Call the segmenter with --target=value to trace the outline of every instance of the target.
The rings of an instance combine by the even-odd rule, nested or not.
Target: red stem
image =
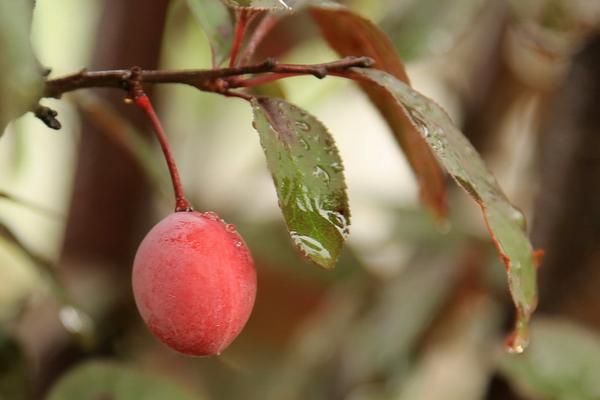
[[[263,18],[258,24],[252,33],[247,42],[246,46],[242,52],[240,61],[242,65],[248,64],[251,60],[260,44],[268,34],[276,25],[279,21],[280,17],[274,14],[268,13]]]
[[[183,189],[175,161],[167,138],[163,128],[148,96],[144,94],[141,94],[134,97],[135,104],[143,110],[149,118],[154,129],[157,138],[159,142],[165,158],[172,180],[175,197],[175,212],[189,211],[193,210],[189,201],[185,198]]]
[[[236,12],[236,24],[235,33],[231,50],[230,57],[230,61],[229,66],[232,67],[236,66],[238,57],[243,39],[250,19],[252,15],[247,9],[238,9]]]
[[[272,73],[272,74],[255,77],[246,79],[232,80],[230,84],[230,88],[250,88],[268,83],[282,79],[295,76],[300,76],[303,74],[293,73]]]

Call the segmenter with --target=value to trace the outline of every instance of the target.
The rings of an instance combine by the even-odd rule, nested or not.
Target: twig
[[[269,73],[303,75],[312,75],[318,78],[322,78],[333,72],[337,75],[353,67],[370,67],[373,63],[373,59],[366,57],[349,57],[337,61],[320,64],[280,64],[271,59],[252,65],[214,69],[182,70],[143,70],[136,67],[129,69],[97,71],[83,70],[77,73],[46,81],[44,97],[60,98],[62,94],[84,88],[116,88],[130,91],[134,82],[149,84],[175,83],[188,85],[198,88],[199,90],[224,94],[230,89],[244,86],[239,84],[241,76],[253,74],[264,74]]]
[[[230,54],[230,59],[229,66],[234,67],[237,65],[238,57],[245,34],[248,26],[252,17],[256,15],[256,11],[251,9],[241,8],[236,10],[236,24],[234,38]]]
[[[248,39],[246,46],[242,51],[239,57],[240,59],[240,64],[244,65],[250,62],[260,44],[272,29],[276,26],[280,19],[278,15],[271,13],[267,13],[258,24]]]

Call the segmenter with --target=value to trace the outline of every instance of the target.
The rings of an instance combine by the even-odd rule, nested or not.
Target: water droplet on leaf
[[[328,182],[330,181],[330,176],[328,172],[323,168],[320,166],[316,166],[313,170],[312,174],[314,177],[321,178],[325,181]]]
[[[307,122],[300,120],[296,120],[295,123],[296,127],[301,130],[306,132],[310,131],[311,127]]]
[[[315,257],[327,260],[331,260],[332,258],[331,253],[324,247],[322,243],[315,239],[311,237],[304,235],[299,234],[294,231],[290,232],[291,237],[295,244],[301,248],[308,256]]]
[[[311,149],[310,145],[305,139],[301,138],[302,139],[299,139],[300,144],[302,145],[304,149],[308,151],[309,150]]]
[[[342,164],[338,162],[335,162],[330,165],[330,167],[336,172],[342,172],[343,170],[343,166]]]

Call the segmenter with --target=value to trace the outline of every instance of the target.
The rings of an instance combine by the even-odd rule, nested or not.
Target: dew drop
[[[327,182],[331,181],[330,180],[330,176],[328,172],[323,168],[320,166],[316,166],[313,170],[312,175],[315,177],[320,178]]]
[[[283,101],[278,101],[277,103],[277,107],[281,113],[286,113],[288,111],[288,107],[287,107],[286,103],[282,102]]]
[[[240,241],[236,241],[234,244],[235,247],[237,248],[241,248],[242,246],[242,242]]]
[[[336,172],[342,172],[343,170],[343,166],[342,164],[338,162],[335,162],[330,165],[330,167]]]
[[[294,231],[290,232],[292,239],[296,245],[300,247],[308,256],[317,257],[324,259],[331,259],[332,257],[330,252],[324,247],[322,243],[315,239],[311,237],[304,235],[299,234]]]
[[[293,9],[287,4],[286,4],[284,0],[278,0],[280,4],[288,10],[289,10]]]
[[[295,126],[299,129],[306,132],[310,131],[311,127],[307,122],[301,120],[297,120],[296,122],[295,120]]]
[[[215,212],[211,211],[209,211],[202,213],[203,214],[201,215],[210,220],[215,221],[219,220],[221,218]]]
[[[299,141],[303,148],[308,151],[311,148],[309,143],[304,139],[300,138]]]
[[[526,227],[526,223],[525,218],[522,212],[518,210],[513,208],[511,212],[510,218],[519,225],[519,227],[523,228],[524,230]]]
[[[233,224],[226,224],[225,227],[226,231],[231,232],[236,232],[236,226]]]
[[[410,116],[417,128],[425,138],[429,138],[431,135],[431,133],[427,125],[423,120],[420,114],[419,114],[417,110],[413,109],[409,109],[409,112]]]
[[[520,332],[516,331],[511,333],[505,341],[505,346],[507,351],[511,354],[522,354],[525,350],[528,344],[528,340],[527,335]]]

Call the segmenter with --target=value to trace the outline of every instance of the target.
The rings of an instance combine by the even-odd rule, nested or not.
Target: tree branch
[[[279,64],[271,58],[257,64],[216,69],[180,70],[143,70],[138,67],[134,67],[130,69],[98,71],[83,70],[77,73],[54,79],[47,80],[45,84],[44,97],[60,98],[64,93],[85,88],[116,88],[130,91],[135,85],[144,84],[153,84],[174,83],[190,85],[200,90],[224,94],[231,89],[242,87],[240,76],[252,74],[278,74],[311,75],[321,79],[331,73],[338,74],[352,67],[370,67],[375,62],[369,57],[348,57],[333,62],[307,65],[301,64]]]

